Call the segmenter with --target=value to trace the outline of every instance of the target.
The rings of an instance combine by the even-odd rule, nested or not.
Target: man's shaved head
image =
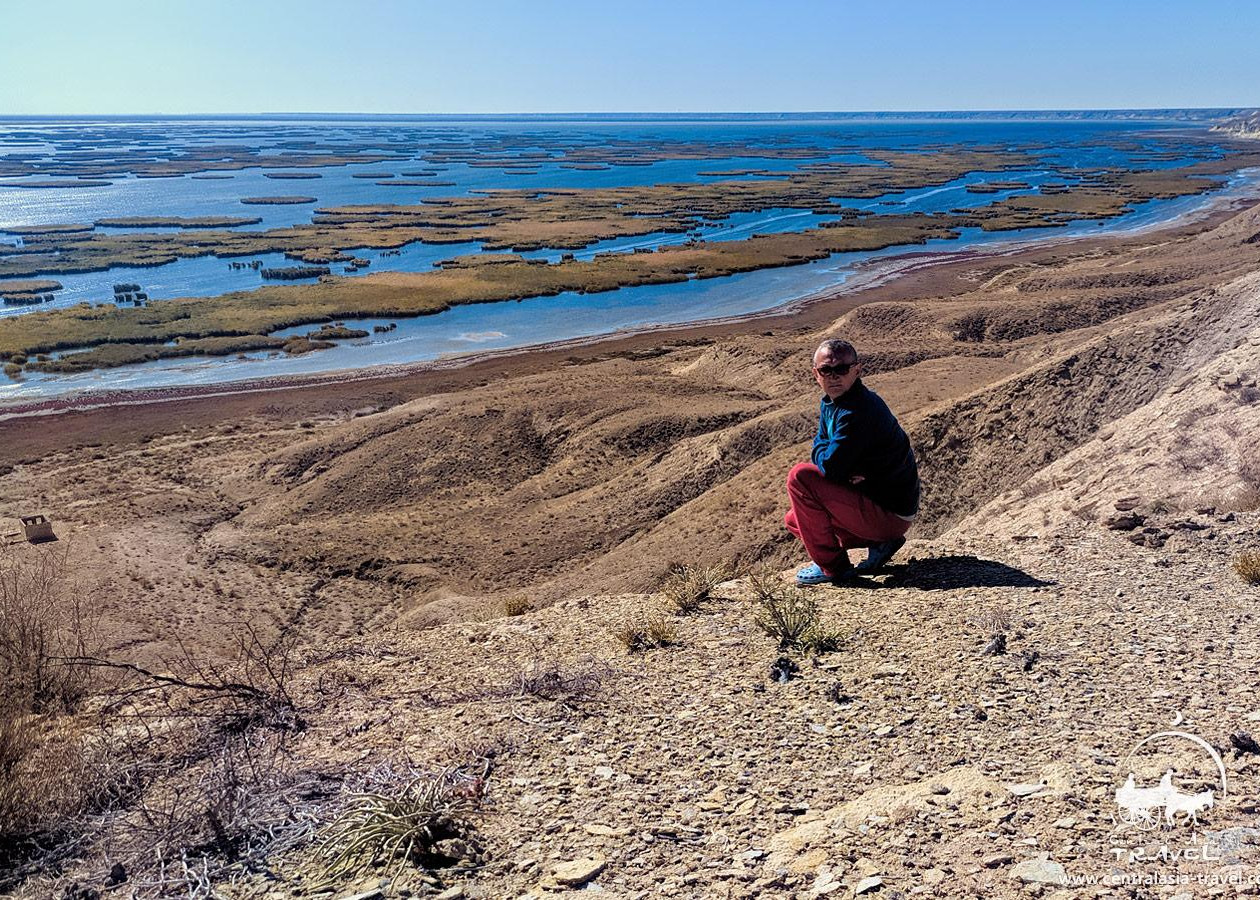
[[[842,362],[851,362],[857,360],[857,353],[855,349],[849,342],[838,339],[827,339],[820,344],[815,354],[816,359],[829,356]]]

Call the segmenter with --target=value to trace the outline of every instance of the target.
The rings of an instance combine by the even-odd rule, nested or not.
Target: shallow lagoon
[[[230,262],[260,261],[264,267],[295,265],[278,252],[237,257],[210,256],[181,259],[160,267],[115,267],[107,271],[55,275],[63,287],[43,309],[63,307],[86,301],[95,303],[112,300],[112,284],[122,282],[138,283],[152,300],[192,296],[209,296],[257,288],[265,283],[258,271],[248,268],[232,268]],[[683,243],[693,235],[709,240],[740,240],[752,235],[797,231],[840,219],[840,215],[821,215],[808,210],[771,208],[704,222],[690,233],[654,232],[646,235],[600,241],[576,251],[540,250],[522,252],[522,256],[558,262],[564,252],[572,252],[576,259],[589,259],[602,252],[623,252]],[[1027,189],[980,194],[967,192],[967,185],[1010,180],[1022,181],[1034,187],[1063,178],[1045,170],[1013,171],[1001,173],[975,173],[940,186],[887,194],[874,198],[831,198],[843,206],[880,213],[926,213],[982,206]],[[459,244],[408,244],[396,253],[364,248],[349,248],[353,255],[370,260],[372,265],[353,274],[360,276],[382,271],[427,271],[437,262],[459,255],[480,252],[481,244],[470,242]],[[112,232],[171,232],[174,228],[105,229]],[[21,314],[28,310],[20,307],[0,307],[0,317]],[[343,274],[344,265],[331,264],[333,274]],[[258,210],[293,209],[289,207],[258,206]],[[263,226],[243,226],[237,230],[252,230]]]
[[[743,169],[786,171],[818,161],[861,162],[863,149],[921,149],[935,145],[1034,148],[1044,163],[1072,168],[1130,165],[1136,158],[1146,167],[1177,166],[1178,126],[1161,121],[1157,137],[1139,122],[663,122],[586,122],[573,123],[506,123],[436,126],[397,125],[412,143],[411,158],[369,164],[282,170],[318,172],[320,179],[271,179],[258,167],[220,173],[229,177],[113,178],[110,187],[40,190],[0,187],[0,227],[124,216],[253,215],[264,220],[244,230],[304,224],[318,207],[359,203],[415,203],[423,199],[497,188],[583,188],[763,177],[708,174]],[[998,233],[970,232],[958,240],[836,256],[814,263],[699,281],[459,307],[437,315],[397,320],[397,330],[300,357],[255,353],[246,358],[180,359],[75,375],[29,374],[22,383],[0,383],[0,399],[21,400],[88,389],[141,388],[219,382],[430,360],[446,355],[486,351],[764,311],[839,286],[866,260],[922,250],[958,251],[996,243],[1146,227],[1203,206],[1212,198],[1202,196],[1144,203],[1123,218],[1059,228]],[[527,161],[536,174],[423,159],[425,151],[507,134],[516,153],[632,142],[754,142],[770,147],[816,146],[826,151],[810,159],[770,159],[754,156],[720,156],[574,170],[558,158]],[[109,299],[113,282],[137,282],[154,298],[205,296],[255,288],[263,282],[256,270],[231,270],[227,260],[206,256],[151,268],[127,268],[57,277],[65,286],[53,306]],[[971,174],[950,183],[871,198],[833,198],[839,204],[877,212],[939,212],[987,204],[1019,192],[969,193],[966,185],[985,181],[1064,182],[1066,173],[1036,166],[1025,170]],[[693,232],[709,240],[740,240],[752,234],[802,230],[834,218],[799,209],[767,209],[704,222]],[[451,245],[410,244],[397,254],[354,250],[373,262],[358,275],[382,271],[426,271],[438,260],[481,249],[473,242]],[[234,139],[261,147],[284,142],[269,136],[264,122],[181,124],[170,131],[188,147]],[[574,252],[577,258],[685,242],[690,234],[656,233],[600,242]],[[387,186],[355,174],[423,171],[455,186]],[[240,197],[285,194],[315,195],[319,202],[303,206],[244,206]],[[307,129],[327,141],[363,142],[357,126],[312,124]],[[288,265],[280,253],[236,258]],[[558,260],[561,251],[540,249],[523,255]],[[1236,175],[1229,190],[1244,190],[1249,180]],[[0,315],[21,315],[27,308],[0,308]],[[1172,152],[1167,159],[1148,158],[1146,151]],[[21,153],[41,146],[21,144]],[[382,139],[383,150],[399,149]]]
[[[395,331],[342,342],[332,349],[291,357],[281,353],[253,353],[246,356],[163,360],[120,369],[106,369],[71,375],[29,374],[21,384],[0,384],[0,403],[25,401],[74,393],[214,384],[420,362],[547,343],[763,312],[843,286],[863,263],[907,254],[954,253],[971,249],[998,248],[1053,237],[1077,237],[1147,229],[1206,208],[1228,196],[1254,195],[1260,188],[1260,171],[1248,170],[1233,177],[1228,188],[1215,194],[1144,203],[1127,217],[1101,222],[1078,222],[1066,227],[995,233],[970,228],[956,240],[937,240],[910,247],[893,247],[869,253],[847,253],[806,264],[665,285],[651,285],[594,294],[565,293],[522,301],[464,305],[433,315],[412,318],[349,320],[346,324],[372,332],[373,325],[397,324]],[[318,326],[301,326],[277,332],[280,336],[306,333]]]

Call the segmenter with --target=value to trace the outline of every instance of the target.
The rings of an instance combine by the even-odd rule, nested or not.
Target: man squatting
[[[905,534],[918,513],[920,488],[916,461],[908,437],[883,400],[861,382],[861,363],[853,346],[844,340],[825,340],[814,353],[812,372],[822,392],[819,425],[813,444],[812,461],[796,464],[788,474],[787,487],[791,508],[785,518],[786,528],[800,540],[813,563],[797,571],[796,582],[801,585],[836,583],[880,569],[905,543]],[[849,561],[848,549],[868,547],[867,559],[855,566]]]

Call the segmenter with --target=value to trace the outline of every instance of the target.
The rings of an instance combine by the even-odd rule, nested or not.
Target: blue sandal
[[[812,563],[798,570],[795,577],[796,584],[800,586],[811,586],[823,584],[838,584],[847,579],[846,578],[853,570],[848,568],[836,575],[830,575],[824,572],[818,564]]]

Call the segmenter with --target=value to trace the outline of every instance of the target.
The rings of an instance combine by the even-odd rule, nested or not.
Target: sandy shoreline
[[[884,297],[864,296],[910,276],[978,261],[1030,255],[1072,247],[1082,249],[1094,244],[1113,244],[1156,233],[1174,234],[1196,226],[1210,227],[1257,197],[1233,195],[1207,203],[1203,207],[1162,222],[1101,235],[1081,236],[1056,236],[995,243],[983,247],[952,251],[914,251],[856,264],[854,274],[839,285],[759,312],[559,340],[481,353],[463,354],[421,362],[336,370],[297,376],[279,376],[193,386],[77,393],[56,397],[11,402],[0,400],[0,423],[40,416],[187,401],[405,381],[464,370],[470,372],[508,362],[516,369],[524,360],[549,358],[580,350],[591,356],[605,350],[624,350],[628,344],[665,339],[698,340],[770,322],[780,325],[803,327],[816,323],[803,319],[805,313],[827,305],[829,318],[836,318],[852,308]]]

